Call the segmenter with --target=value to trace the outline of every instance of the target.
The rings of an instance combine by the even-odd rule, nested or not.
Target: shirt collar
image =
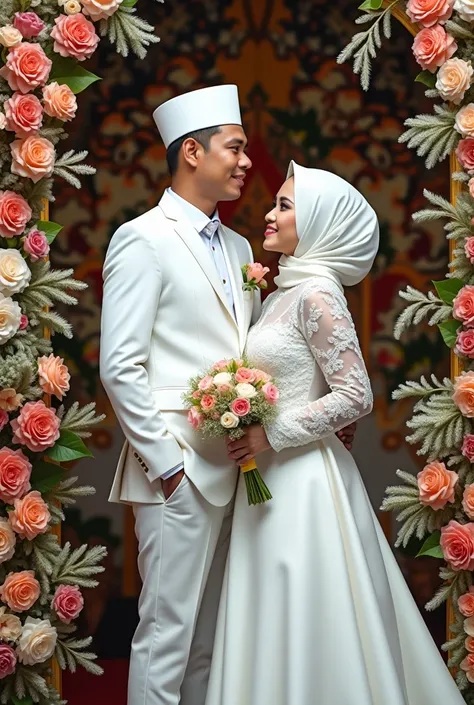
[[[198,208],[177,194],[169,186],[167,192],[179,205],[186,216],[191,222],[198,233],[201,233],[211,220],[220,220],[218,210],[215,211],[210,218]]]

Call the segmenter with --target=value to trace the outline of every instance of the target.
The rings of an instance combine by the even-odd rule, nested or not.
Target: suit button
[[[133,455],[135,458],[138,458],[138,455],[134,450]]]

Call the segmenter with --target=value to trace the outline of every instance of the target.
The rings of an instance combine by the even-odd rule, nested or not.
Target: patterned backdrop
[[[221,207],[222,219],[250,239],[257,259],[275,268],[275,261],[261,249],[264,215],[283,179],[290,157],[306,165],[330,169],[349,180],[363,192],[379,214],[383,238],[371,280],[348,294],[370,367],[376,393],[376,419],[382,447],[388,453],[401,445],[408,408],[390,403],[390,393],[400,380],[417,376],[424,371],[447,371],[448,357],[436,331],[416,330],[399,343],[392,336],[393,321],[401,306],[396,292],[408,283],[425,290],[430,279],[443,278],[447,267],[447,248],[440,227],[415,225],[409,215],[423,205],[422,188],[447,192],[449,167],[442,165],[427,176],[421,160],[397,142],[406,118],[424,109],[423,86],[412,82],[417,70],[410,56],[411,36],[400,26],[394,26],[394,40],[385,46],[370,92],[363,94],[350,66],[338,66],[335,58],[352,34],[357,3],[340,0],[336,3],[311,0],[168,0],[165,5],[149,3],[148,18],[156,26],[163,41],[149,52],[146,61],[124,60],[103,47],[95,58],[104,79],[84,95],[69,147],[87,148],[97,172],[79,192],[64,184],[51,217],[70,225],[54,251],[57,264],[73,266],[78,276],[91,284],[75,312],[76,338],[62,347],[75,373],[77,397],[92,397],[110,414],[97,377],[101,290],[101,267],[110,237],[118,225],[155,205],[168,182],[164,150],[150,116],[160,102],[184,91],[222,82],[236,82],[239,88],[253,168],[240,201]],[[94,435],[98,447],[108,447],[110,430],[102,429]]]

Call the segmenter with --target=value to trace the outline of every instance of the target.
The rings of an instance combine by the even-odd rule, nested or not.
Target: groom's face
[[[212,136],[207,151],[203,147],[197,154],[195,175],[199,182],[199,186],[201,193],[215,202],[236,200],[240,197],[247,171],[253,165],[245,152],[247,145],[247,140],[243,127],[234,125],[221,126],[221,131]]]

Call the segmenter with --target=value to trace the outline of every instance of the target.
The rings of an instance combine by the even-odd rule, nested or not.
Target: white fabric
[[[379,228],[376,214],[361,193],[345,180],[330,172],[302,167],[291,161],[287,177],[294,176],[296,229],[299,241],[293,256],[282,255],[279,261],[279,274],[275,279],[275,284],[281,288],[291,288],[315,276],[329,278],[342,289],[360,282],[369,272],[377,252],[379,241]]]
[[[219,612],[212,666],[206,705],[463,705],[464,701],[441,658],[410,593],[375,516],[355,462],[334,433],[345,422],[356,419],[370,411],[370,384],[354,339],[354,327],[339,287],[327,279],[317,277],[295,288],[275,293],[266,300],[260,322],[249,332],[248,355],[251,362],[276,377],[282,390],[281,417],[272,429],[282,451],[270,450],[258,456],[258,466],[274,498],[264,505],[248,507],[244,483],[239,479],[229,554]]]
[[[219,359],[242,355],[252,315],[259,316],[259,293],[243,292],[241,266],[253,259],[248,241],[223,226],[220,231],[234,293],[235,319],[212,259],[198,234],[170,194],[164,194],[158,206],[119,228],[113,236],[108,250],[104,267],[104,290],[102,311],[100,372],[102,381],[126,438],[109,499],[116,502],[160,503],[164,500],[160,476],[183,461],[188,476],[211,504],[226,505],[233,495],[238,471],[228,457],[223,439],[203,441],[187,421],[182,399],[190,378]]]
[[[136,532],[139,543],[138,565],[143,584],[139,602],[140,621],[132,642],[127,705],[204,705],[208,674],[212,651],[215,621],[230,533],[232,504],[225,507],[215,507],[206,502],[185,475],[179,486],[164,504],[139,504],[134,507]]]
[[[152,114],[166,148],[176,140],[193,131],[223,125],[242,125],[237,85],[219,85],[189,92],[175,97],[160,105]]]

